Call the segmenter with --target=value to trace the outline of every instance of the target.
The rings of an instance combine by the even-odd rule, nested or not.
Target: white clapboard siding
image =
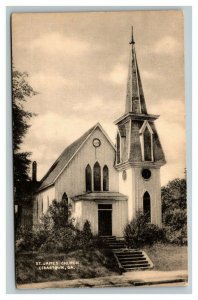
[[[104,166],[107,165],[109,169],[109,191],[118,191],[118,172],[114,169],[115,151],[112,146],[106,138],[99,128],[97,128],[84,144],[80,150],[71,161],[56,181],[55,186],[55,195],[56,199],[60,199],[65,191],[69,198],[78,195],[85,193],[86,186],[85,185],[85,169],[88,163],[92,169],[92,177],[93,175],[93,167],[96,161],[98,161],[101,167],[101,173]],[[92,143],[94,138],[98,138],[101,142],[101,146],[96,149]],[[101,175],[101,181],[103,180]]]
[[[135,217],[137,211],[143,211],[143,196],[146,191],[150,194],[151,202],[151,222],[156,225],[161,226],[161,194],[160,173],[160,169],[154,168],[150,168],[152,174],[150,180],[144,180],[142,176],[142,167],[135,167],[126,169],[127,176],[125,181],[122,177],[122,172],[120,172],[119,177],[119,184],[120,192],[128,196],[128,223]]]

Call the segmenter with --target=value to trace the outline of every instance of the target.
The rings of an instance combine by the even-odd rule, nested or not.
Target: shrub
[[[147,222],[148,217],[142,214],[143,213],[138,212],[136,218],[133,220],[125,227],[124,232],[124,237],[126,242],[129,247],[137,248],[146,245],[151,245],[155,243],[156,242],[164,241],[165,239],[165,235],[164,230],[153,224]]]
[[[83,227],[83,234],[85,238],[85,239],[90,240],[93,236],[93,235],[91,231],[91,225],[89,221],[87,220],[86,220]]]
[[[70,204],[66,204],[64,200],[58,201],[55,199],[49,207],[48,211],[48,215],[53,223],[53,227],[57,229],[61,228],[62,227],[66,227],[69,225],[73,224],[74,219],[71,218],[71,206]]]
[[[17,228],[16,237],[15,249],[16,253],[22,251],[31,251],[33,248],[34,244],[34,240],[32,228],[26,228],[22,226]]]
[[[74,220],[70,218],[70,213],[65,205],[54,200],[47,213],[41,217],[39,223],[31,229],[24,229],[18,232],[16,243],[17,251],[28,251],[51,252],[62,252],[66,253],[78,249],[87,249],[91,247],[98,248],[98,238],[94,237],[91,231],[91,226],[90,221],[86,220],[83,227],[83,230],[79,230],[78,225],[75,227],[73,223]]]
[[[75,249],[76,245],[76,237],[77,233],[74,228],[69,227],[63,227],[58,230],[53,230],[42,245],[40,247],[39,251],[44,252],[67,252],[71,250]]]

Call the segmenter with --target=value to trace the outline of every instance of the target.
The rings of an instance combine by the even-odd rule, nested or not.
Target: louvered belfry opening
[[[152,136],[151,138],[151,133],[150,133],[148,128],[146,127],[144,131],[144,160],[147,161],[152,161],[152,157],[151,150],[152,152],[151,140]]]

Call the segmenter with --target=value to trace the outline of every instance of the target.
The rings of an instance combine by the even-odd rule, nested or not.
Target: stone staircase
[[[108,248],[113,250],[126,248],[126,244],[124,240],[119,240],[115,238],[117,237],[113,236],[102,236],[100,237],[106,245],[107,247]]]
[[[111,249],[118,264],[119,268],[122,272],[131,271],[139,269],[148,269],[153,268],[153,263],[144,251],[140,250],[131,249],[127,248],[125,241],[123,240],[116,239],[116,237],[114,236],[108,236],[106,237],[101,237],[104,243],[106,244],[107,248]]]
[[[136,270],[139,269],[148,269],[153,268],[153,264],[152,262],[144,251],[140,250],[126,249],[122,249],[118,251],[116,250],[113,251],[114,255],[115,258],[119,266],[119,267],[123,272]]]

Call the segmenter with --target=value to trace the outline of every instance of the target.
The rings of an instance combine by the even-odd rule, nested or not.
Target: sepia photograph
[[[184,50],[184,18],[182,10],[133,10],[111,12],[13,13],[11,17],[12,87],[13,163],[13,199],[15,246],[15,280],[17,289],[62,288],[89,288],[163,286],[188,286],[188,262],[186,156],[186,132]]]

